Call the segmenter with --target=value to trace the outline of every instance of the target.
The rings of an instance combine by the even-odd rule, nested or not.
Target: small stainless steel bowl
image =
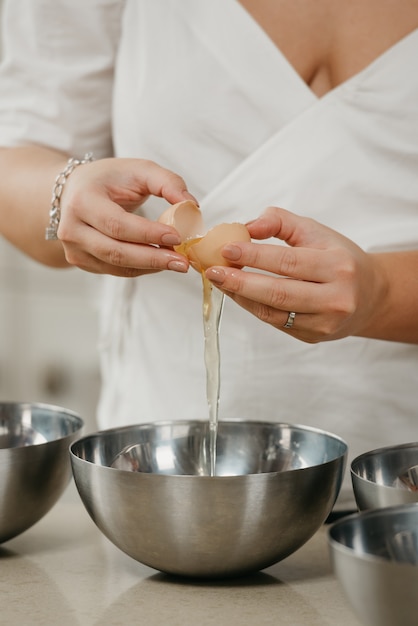
[[[82,419],[74,413],[63,408],[37,403],[0,403],[0,544],[25,531],[43,517],[56,502],[71,479],[71,466],[69,458],[69,446],[80,434],[83,424]]]
[[[362,454],[353,460],[351,464],[351,476],[355,498],[359,509],[364,510],[374,508],[380,508],[418,501],[418,479],[418,443],[407,443],[378,449]]]
[[[345,442],[330,433],[297,425],[236,420],[219,422],[215,476],[207,475],[207,443],[209,439],[208,420],[157,422],[104,431],[84,437],[73,444],[70,449],[75,482],[85,507],[100,530],[119,548],[135,559],[157,570],[184,576],[214,578],[240,575],[266,568],[294,552],[316,532],[331,511],[341,486],[347,450]],[[121,452],[133,444],[138,446],[135,458],[137,472],[110,467]]]
[[[418,584],[418,503],[414,503],[360,512],[340,520],[331,527],[328,534],[332,561],[335,573],[351,606],[361,622],[370,626],[416,626],[418,619],[416,600]]]

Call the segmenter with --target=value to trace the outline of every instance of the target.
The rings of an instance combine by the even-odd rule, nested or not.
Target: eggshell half
[[[201,271],[205,271],[209,267],[217,265],[222,266],[237,266],[223,257],[221,253],[223,246],[234,241],[249,242],[251,239],[247,229],[243,224],[237,223],[223,223],[214,227],[203,237],[196,243],[190,246],[187,251],[188,256],[192,265]]]
[[[167,225],[174,226],[179,233],[182,241],[192,238],[202,236],[206,231],[200,209],[194,202],[186,200],[175,204],[171,206],[159,217],[158,221]]]

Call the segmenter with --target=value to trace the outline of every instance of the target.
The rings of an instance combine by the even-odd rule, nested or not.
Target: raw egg
[[[179,233],[182,240],[181,245],[173,246],[175,250],[188,258],[193,268],[201,272],[214,265],[225,266],[230,266],[234,265],[222,256],[221,251],[225,244],[236,241],[249,242],[251,238],[246,227],[240,223],[221,223],[206,232],[201,212],[198,206],[193,201],[183,201],[169,207],[160,217],[158,221],[168,225],[174,226]]]

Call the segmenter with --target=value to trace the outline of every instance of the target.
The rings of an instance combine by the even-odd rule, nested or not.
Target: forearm
[[[372,338],[411,343],[418,343],[418,250],[413,251],[372,254],[380,275],[384,277],[385,287],[381,306],[375,311],[368,325],[357,335]]]
[[[41,263],[56,267],[67,267],[62,246],[59,241],[45,241],[45,229],[48,224],[48,213],[51,202],[52,191],[55,178],[64,168],[68,157],[62,153],[39,146],[29,146],[13,148],[0,148],[0,234],[26,254]]]

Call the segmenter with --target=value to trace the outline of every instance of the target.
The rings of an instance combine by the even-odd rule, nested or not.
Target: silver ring
[[[292,326],[293,326],[296,314],[295,312],[289,312],[289,314],[286,323],[284,324],[284,328],[292,328]]]

